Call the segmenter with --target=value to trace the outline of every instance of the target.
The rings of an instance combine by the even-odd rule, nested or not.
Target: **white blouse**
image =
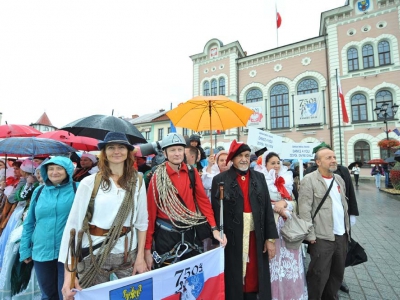
[[[82,224],[88,207],[94,184],[96,173],[83,179],[79,184],[69,216],[64,230],[60,248],[59,261],[65,264],[68,249],[68,245],[70,237],[70,229],[75,228],[77,233],[82,228]],[[105,191],[100,187],[95,198],[94,211],[91,224],[103,229],[109,229],[114,221],[125,195],[125,190],[116,186],[111,178],[111,185],[110,189]],[[137,188],[134,195],[134,207],[133,224],[135,229],[133,233],[132,250],[136,249],[138,243],[136,230],[143,231],[147,231],[148,221],[147,200],[144,180],[139,191],[139,177],[137,183]],[[111,253],[117,254],[124,252],[124,236],[118,240]],[[101,243],[105,237],[91,235],[93,245]],[[88,236],[84,233],[82,241],[82,247],[84,248],[89,246]],[[123,225],[130,228],[131,213],[129,213],[127,218]],[[128,233],[127,236],[130,240],[131,233]],[[93,252],[96,253],[98,249]]]

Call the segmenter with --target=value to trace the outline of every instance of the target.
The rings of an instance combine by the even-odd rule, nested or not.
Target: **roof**
[[[36,124],[50,126],[54,127],[46,113],[45,111],[40,118],[34,123],[32,124]]]
[[[160,112],[146,114],[133,119],[129,118],[126,118],[126,120],[132,124],[139,124],[152,122],[154,120],[166,114],[167,111],[158,111]]]

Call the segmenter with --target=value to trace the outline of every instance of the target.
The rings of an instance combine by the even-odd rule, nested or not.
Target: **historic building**
[[[248,128],[252,126],[282,136],[284,142],[325,142],[333,146],[339,161],[346,165],[356,160],[365,162],[369,159],[388,156],[386,150],[381,151],[377,144],[382,139],[400,139],[392,130],[400,125],[396,112],[400,99],[400,69],[399,52],[400,26],[400,0],[370,0],[366,1],[348,0],[344,6],[322,13],[321,18],[319,36],[288,45],[247,56],[238,41],[224,45],[219,39],[213,39],[207,42],[202,52],[191,56],[194,65],[193,96],[202,95],[225,95],[230,98],[252,108],[264,116],[261,120],[256,118],[244,128],[228,130],[224,136],[224,142],[237,138],[246,142]],[[343,113],[339,98],[337,76],[340,81],[349,118],[346,124],[343,120]],[[207,138],[203,144],[207,148]]]

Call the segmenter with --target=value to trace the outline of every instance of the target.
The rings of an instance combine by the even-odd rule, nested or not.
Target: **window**
[[[356,122],[359,121],[367,121],[367,101],[366,97],[362,94],[355,94],[351,99],[352,119],[352,121]]]
[[[159,128],[158,131],[158,140],[162,140],[163,138],[163,133],[164,129],[163,128]]]
[[[393,118],[393,113],[392,109],[393,101],[392,93],[386,90],[382,90],[377,93],[375,98],[376,100],[376,105],[379,109],[384,103],[388,104],[388,107],[386,112],[387,114],[387,119]]]
[[[188,136],[189,134],[189,129],[187,128],[182,128],[182,135],[184,136]]]
[[[271,126],[272,129],[285,128],[289,128],[289,101],[288,88],[282,84],[278,84],[273,87],[270,94]]]
[[[390,60],[390,47],[388,42],[386,41],[381,41],[383,42],[379,42],[378,47],[379,63],[380,67],[382,65],[386,65],[391,63]]]
[[[208,96],[210,95],[209,86],[209,82],[207,81],[206,80],[203,84],[203,96]]]
[[[318,92],[318,83],[313,79],[305,79],[300,82],[297,89],[297,94],[300,95],[305,94],[314,93]]]
[[[246,98],[246,103],[249,103],[262,101],[262,92],[258,89],[252,89],[247,93]]]
[[[348,65],[348,70],[351,71],[357,70],[359,69],[358,62],[358,56],[357,49],[355,48],[350,48],[347,53]]]
[[[170,128],[169,126],[167,130],[168,134],[171,133],[171,126]]]
[[[217,80],[215,79],[214,78],[211,82],[211,96],[216,96],[217,94]]]
[[[369,68],[374,67],[374,53],[372,45],[368,44],[364,46],[363,46],[362,50],[363,60],[363,67],[365,68]]]
[[[145,138],[146,140],[150,140],[150,131],[146,131],[145,134]]]
[[[220,78],[219,81],[219,95],[225,95],[225,78]]]
[[[370,159],[370,146],[367,142],[363,141],[359,141],[355,143],[354,148],[354,161],[359,161],[363,163],[363,166],[370,167],[366,164]]]
[[[210,131],[208,130],[204,131],[203,132],[203,136],[209,136],[210,135]]]

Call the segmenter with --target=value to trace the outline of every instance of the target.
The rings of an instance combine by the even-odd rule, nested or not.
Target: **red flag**
[[[277,24],[277,28],[279,28],[281,26],[282,20],[282,19],[278,11],[277,13],[277,17],[276,15],[277,19],[276,20]]]
[[[349,118],[347,113],[347,109],[346,109],[344,96],[342,90],[339,75],[337,79],[338,85],[338,91],[341,102],[342,113],[343,117],[343,122],[345,123],[349,123]]]

